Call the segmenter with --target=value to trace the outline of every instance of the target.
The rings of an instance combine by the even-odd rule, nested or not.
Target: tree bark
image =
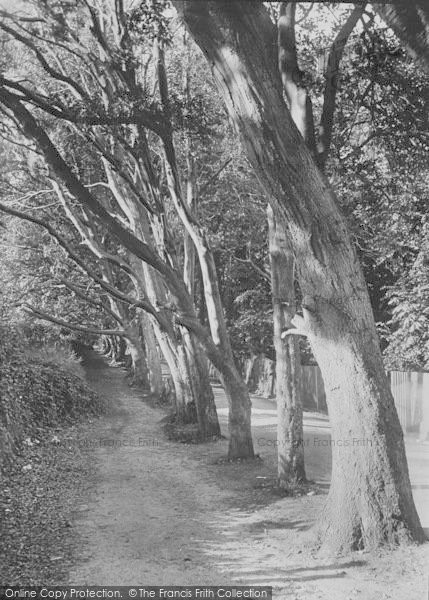
[[[195,400],[196,416],[200,433],[203,439],[217,439],[220,435],[220,428],[218,420],[213,391],[210,383],[208,363],[207,358],[201,346],[195,337],[183,328],[182,335],[187,361],[192,393]]]
[[[132,374],[131,385],[136,386],[140,386],[147,389],[149,388],[149,372],[143,347],[142,341],[139,334],[138,327],[136,324],[130,324],[126,331],[127,349],[131,359],[131,372]]]
[[[154,325],[151,321],[150,316],[144,313],[140,315],[140,319],[143,335],[143,340],[146,352],[145,352],[149,378],[149,386],[151,394],[160,397],[163,392],[163,386],[161,362],[156,342],[156,338],[154,332]]]
[[[276,395],[278,420],[277,427],[278,475],[279,486],[285,487],[292,481],[305,481],[303,426],[302,391],[300,355],[299,342],[295,336],[288,336],[283,341],[281,333],[291,327],[291,321],[296,311],[296,303],[294,287],[295,275],[293,251],[288,241],[287,234],[280,220],[276,220],[272,210],[269,206],[267,211],[269,230],[269,251],[270,255],[273,308],[274,342],[276,357],[275,369],[276,377]]]
[[[216,359],[219,364],[224,364],[223,348],[219,347],[198,320],[192,299],[177,267],[164,252],[156,252],[151,245],[144,242],[110,212],[73,172],[41,125],[24,105],[22,96],[8,91],[8,85],[15,89],[15,85],[2,79],[0,90],[0,102],[11,110],[22,127],[22,133],[37,143],[45,158],[47,165],[75,198],[88,210],[102,221],[121,243],[132,254],[149,265],[160,274],[169,290],[169,306],[159,311],[150,303],[139,300],[138,305],[148,311],[168,333],[172,334],[172,324],[185,327],[196,337],[206,352]],[[136,167],[139,163],[143,172],[139,176],[143,185],[143,194],[139,193],[132,178],[125,176],[127,184],[146,209],[161,220],[164,216],[163,212],[157,212],[158,208],[163,209],[159,184],[152,168],[146,134],[139,131],[139,151],[141,163],[136,159]],[[105,147],[96,131],[89,137],[103,157],[116,166],[116,158]],[[163,141],[171,139],[171,123],[167,122],[161,132],[157,127],[151,129],[161,135]],[[118,71],[114,62],[106,61],[103,65],[107,70],[115,68],[115,77],[111,77],[110,85],[116,76],[123,78],[124,73]],[[238,371],[231,364],[227,368],[227,376],[239,377]],[[250,412],[243,411],[249,418],[245,434],[250,438]],[[136,100],[141,101],[139,87],[132,92],[138,92]],[[165,315],[170,311],[170,326]],[[50,108],[43,101],[43,110]],[[235,396],[231,395],[231,401],[235,402]],[[98,27],[95,17],[94,28]],[[107,90],[103,89],[108,101]],[[55,110],[49,114],[58,115]],[[149,204],[144,194],[150,198]],[[251,438],[247,446],[251,447]],[[113,74],[106,72],[106,77]],[[241,402],[241,395],[236,396]],[[56,233],[51,233],[57,239]]]
[[[162,140],[164,149],[166,177],[171,199],[191,241],[195,248],[201,272],[209,325],[212,339],[217,350],[216,361],[221,374],[228,400],[229,410],[229,430],[230,436],[228,454],[228,458],[253,458],[254,454],[251,430],[251,405],[249,393],[241,375],[235,364],[232,349],[224,315],[222,301],[219,288],[216,266],[207,236],[192,211],[192,197],[185,200],[181,185],[178,169],[171,121],[168,121],[165,134]],[[161,101],[167,118],[170,113],[167,78],[162,47],[158,47],[158,75]]]
[[[123,361],[125,357],[126,349],[126,342],[124,338],[120,338],[116,336],[109,336],[110,347],[107,353],[107,356],[113,364],[117,364]]]
[[[404,44],[405,48],[416,61],[429,73],[429,7],[426,0],[414,0],[413,2],[401,3],[402,2],[380,3],[374,3],[373,8],[392,29]]]
[[[183,423],[198,423],[201,439],[206,439],[219,436],[220,431],[213,394],[209,381],[208,368],[204,368],[205,359],[203,349],[186,329],[182,327],[175,327],[170,315],[170,322],[169,333],[161,332],[156,323],[153,324],[158,342],[170,369],[176,394],[176,418]],[[123,193],[110,167],[105,161],[106,173],[117,202],[127,217],[132,231],[150,247],[156,242],[152,234],[147,213],[134,197]],[[153,269],[135,256],[131,260],[138,279],[139,294],[145,298],[146,294],[154,305],[168,305],[167,288]],[[160,240],[164,240],[165,236],[162,231],[158,231]],[[156,226],[158,230],[164,226],[159,221]],[[165,248],[158,248],[158,252],[164,252]],[[190,294],[189,283],[185,282],[187,286]]]
[[[219,372],[224,390],[227,397],[229,414],[228,423],[229,437],[228,458],[232,459],[241,458],[254,458],[254,451],[250,428],[251,416],[251,402],[248,389],[241,375],[233,364],[229,362],[221,363],[212,361]]]
[[[303,295],[303,316],[292,321],[308,337],[324,378],[332,430],[333,456],[332,483],[321,527],[323,546],[334,552],[411,540],[424,541],[424,536],[412,497],[402,432],[383,366],[376,330],[365,282],[344,218],[339,210],[333,193],[314,162],[283,101],[281,81],[278,71],[276,32],[263,3],[176,1],[175,4],[196,41],[209,60],[219,89],[251,163],[267,193],[274,211],[287,227],[296,258],[298,277]],[[355,439],[363,441],[360,445],[352,444]]]
[[[298,64],[295,33],[295,22],[296,2],[281,2],[278,24],[278,58],[279,70],[291,117],[314,156],[316,156],[316,144],[314,120],[312,102],[304,80],[305,73],[300,70]]]

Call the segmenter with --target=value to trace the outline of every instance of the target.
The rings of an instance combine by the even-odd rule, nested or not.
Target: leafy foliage
[[[106,52],[98,52],[88,6],[57,0],[37,6],[46,18],[29,26],[37,46],[44,49],[44,37],[59,46],[54,51],[72,81],[91,90],[89,94],[77,95],[43,68],[30,48],[7,39],[5,69],[43,93],[54,108],[65,107],[72,116],[134,115],[146,109],[159,116],[163,109],[157,90],[153,50],[155,39],[164,47],[170,92],[170,111],[183,185],[187,177],[186,151],[190,140],[197,173],[198,217],[204,226],[214,252],[225,313],[237,357],[258,351],[272,355],[270,286],[261,274],[268,266],[265,217],[266,200],[225,117],[225,110],[207,73],[207,65],[194,44],[188,42],[167,0],[143,0],[123,13],[120,43],[108,26],[105,30]],[[327,170],[347,217],[360,255],[389,365],[411,365],[423,367],[427,362],[424,331],[427,300],[420,248],[426,239],[428,122],[429,83],[426,75],[409,60],[395,35],[381,24],[368,10],[347,43],[339,74],[332,148]],[[7,283],[2,291],[6,304],[12,305],[24,296],[48,312],[59,314],[76,323],[87,319],[101,327],[111,323],[57,284],[73,272],[72,282],[94,299],[96,292],[43,234],[28,225],[14,226],[3,241],[10,246],[0,263],[0,274]],[[352,7],[331,3],[297,4],[297,44],[299,63],[312,94],[316,123],[321,116],[325,84],[324,69],[331,45]],[[104,205],[115,210],[106,190],[98,155],[90,142],[91,127],[69,125],[38,112],[67,162]],[[13,201],[21,199],[14,191],[25,193],[46,186],[46,171],[34,151],[10,151],[13,126],[2,118],[4,140],[0,146],[0,155],[6,166],[0,177]],[[98,127],[99,138],[124,143],[138,161],[145,151],[136,143],[132,127],[112,123]],[[162,203],[168,217],[175,257],[183,258],[183,228],[168,199],[165,183],[160,184]],[[89,253],[76,240],[59,207],[53,207],[50,215],[80,255],[88,259]],[[94,77],[91,84],[85,75],[88,57],[95,73],[112,72],[117,80],[116,93],[105,100],[103,77]],[[148,138],[154,175],[162,182],[163,176],[160,143],[150,134]],[[200,280],[196,281],[196,305],[204,321],[205,307]],[[26,208],[41,213],[40,203],[53,200],[49,194],[40,200],[25,200]],[[112,254],[121,255],[121,247],[107,236],[106,247]],[[96,14],[108,20],[109,6],[97,3]],[[278,16],[278,5],[268,3],[274,22]],[[119,287],[126,289],[127,279],[118,274]],[[68,23],[73,21],[79,39],[75,39]],[[13,252],[12,245],[29,247]],[[97,233],[103,236],[103,226],[98,224]],[[14,281],[16,270],[20,273],[19,282]],[[189,78],[187,90],[184,82],[186,73]]]
[[[253,289],[247,290],[238,296],[235,300],[238,316],[233,322],[230,328],[231,337],[234,349],[237,355],[243,360],[249,355],[258,354],[266,354],[270,359],[274,359],[273,338],[273,323],[272,308],[267,297],[267,292],[261,285]]]
[[[424,249],[428,238],[427,219],[429,171],[427,164],[427,152],[429,148],[428,119],[429,79],[406,55],[394,35],[388,30],[379,29],[372,22],[363,33],[352,40],[347,63],[342,71],[334,132],[332,159],[329,164],[329,175],[335,186],[348,219],[363,266],[386,358],[386,366],[391,369],[421,369],[427,367],[429,357],[426,345],[428,298],[426,284]]]
[[[389,367],[396,369],[408,369],[412,370],[429,369],[429,273],[428,269],[429,257],[429,232],[426,225],[425,232],[425,240],[410,270],[404,273],[388,292],[389,303],[392,313],[392,317],[389,324],[391,330],[386,351],[386,359]]]
[[[89,388],[81,376],[76,373],[78,368],[69,353],[68,360],[64,363],[64,352],[41,351],[31,350],[31,346],[22,329],[16,326],[2,323],[0,327],[0,437],[1,456],[3,460],[11,459],[19,441],[26,436],[39,436],[44,429],[60,424],[70,423],[88,414],[96,414],[100,409],[100,403],[94,392]]]

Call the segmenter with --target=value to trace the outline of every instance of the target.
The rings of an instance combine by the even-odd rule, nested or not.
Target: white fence
[[[429,373],[417,372],[412,372],[390,371],[389,378],[399,418],[404,431],[427,431],[429,427]]]
[[[429,373],[413,372],[391,371],[388,375],[397,411],[403,430],[408,432],[415,431],[420,431],[420,437],[426,437],[429,432]],[[261,354],[247,362],[245,366],[245,376],[250,389],[258,395],[268,398],[274,398],[274,363]],[[327,412],[326,398],[323,381],[320,369],[316,366],[303,366],[303,398],[304,410],[310,411]]]
[[[388,376],[400,422],[403,430],[408,432],[419,431],[424,438],[429,430],[429,373],[415,372],[389,371]],[[308,410],[316,410],[327,413],[326,401],[323,381],[320,370],[317,366],[303,366],[304,407]]]
[[[429,431],[429,373],[415,372],[389,371],[388,375],[395,404],[402,427],[404,431]],[[322,376],[320,370],[317,366],[303,366],[304,407],[311,410],[317,410],[323,412],[327,412],[325,393]]]

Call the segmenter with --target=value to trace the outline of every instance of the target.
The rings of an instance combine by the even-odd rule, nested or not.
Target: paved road
[[[330,437],[330,426],[328,417],[322,414],[305,412],[304,417],[304,445],[307,477],[322,485],[329,486],[331,469],[331,454],[329,445]],[[417,443],[417,434],[407,434],[405,438],[407,457],[415,502],[424,528],[429,530],[429,444],[423,444]],[[252,423],[255,451],[267,460],[274,460],[275,456],[276,432],[277,419],[275,402],[252,395]],[[227,408],[224,395],[221,387],[214,386],[217,407],[222,427],[226,433],[227,421]]]

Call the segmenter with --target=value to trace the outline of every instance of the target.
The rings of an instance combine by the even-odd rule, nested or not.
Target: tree
[[[423,369],[426,362],[425,355],[425,298],[422,252],[427,240],[427,209],[425,200],[427,192],[427,152],[429,148],[427,121],[429,95],[427,74],[409,57],[392,31],[381,27],[374,21],[368,22],[363,32],[355,37],[350,47],[347,70],[341,75],[342,83],[338,92],[338,110],[333,135],[333,149],[328,171],[337,191],[358,249],[368,286],[377,324],[382,337],[382,345],[386,368],[391,369]]]
[[[374,320],[362,271],[347,228],[332,191],[318,169],[283,100],[280,76],[277,69],[276,31],[263,5],[238,1],[229,3],[173,2],[210,63],[219,89],[248,156],[264,187],[274,210],[287,226],[296,257],[299,282],[303,295],[302,316],[292,319],[298,331],[308,337],[324,378],[332,428],[333,462],[331,486],[323,518],[319,524],[324,546],[336,551],[414,540],[423,541],[424,536],[412,497],[402,433],[383,366]]]
[[[8,219],[8,235],[3,237],[9,250],[3,254],[2,269],[4,287],[2,295],[15,319],[17,311],[24,311],[28,315],[27,319],[41,319],[57,325],[63,330],[77,332],[82,339],[94,339],[94,336],[101,335],[126,339],[128,343],[128,352],[130,356],[134,383],[147,385],[147,368],[136,324],[136,316],[122,306],[109,304],[110,296],[106,297],[86,276],[93,274],[96,280],[98,267],[86,257],[80,264],[85,266],[83,274],[75,269],[72,261],[76,251],[71,249],[72,241],[63,244],[63,248],[71,251],[65,260],[63,255],[47,236],[41,236],[37,225],[44,222],[34,215],[34,210],[37,206],[26,206],[33,213],[13,209],[11,205],[7,206],[2,205],[3,212],[19,217],[24,223],[20,226]],[[57,230],[63,229],[56,214],[55,216]],[[17,248],[20,256],[25,250],[24,260],[19,258]],[[54,220],[54,211],[51,210],[51,224]],[[38,212],[44,212],[41,205]],[[51,208],[56,202],[50,202]],[[40,249],[40,241],[44,246]],[[18,273],[19,284],[16,283]]]
[[[399,2],[385,3],[374,3],[373,6],[376,11],[403,42],[406,48],[414,59],[427,71],[429,71],[429,9],[427,3],[423,0],[416,0],[412,3],[403,3]]]
[[[79,81],[74,66],[67,75],[63,61],[61,72],[50,66],[33,41],[7,25],[1,25],[7,33],[34,51],[39,62],[56,83],[64,81],[78,100],[77,105],[59,91],[52,98],[2,77],[1,100],[5,108],[22,129],[25,135],[36,142],[43,154],[49,168],[69,193],[106,226],[135,258],[147,264],[146,283],[155,271],[168,291],[168,308],[163,301],[161,311],[156,306],[158,290],[154,284],[145,303],[151,315],[165,331],[172,331],[173,326],[189,330],[190,344],[184,343],[184,361],[197,360],[202,346],[222,376],[230,406],[230,442],[229,453],[230,457],[253,456],[250,426],[250,401],[248,391],[234,362],[223,317],[216,277],[215,265],[204,233],[187,210],[181,188],[172,136],[171,116],[162,75],[162,61],[158,61],[160,107],[154,101],[149,108],[142,103],[143,88],[137,83],[131,41],[122,11],[106,13],[88,5],[94,39],[100,51],[101,63],[89,62],[81,43],[62,21],[62,50],[67,40],[69,52],[78,57],[89,67],[97,87],[89,93],[87,80]],[[162,245],[165,238],[163,205],[159,203],[163,182],[159,181],[149,148],[147,131],[157,135],[161,143],[168,188],[174,204],[196,246],[201,268],[209,313],[211,334],[198,322],[192,298],[181,274],[165,247],[153,247],[152,233],[161,227]],[[102,156],[108,172],[112,167],[124,188],[121,192],[109,181],[113,196],[130,223],[130,228],[124,227],[120,222],[72,170],[41,124],[23,103],[33,104],[55,118],[63,118],[86,135]],[[194,393],[198,414],[207,419],[208,429],[217,424],[210,421],[213,404],[211,389],[207,385]],[[117,164],[126,152],[132,174],[137,170],[140,187]],[[203,372],[205,360],[201,360],[189,374],[190,384]],[[103,127],[121,128],[130,125],[125,135],[105,135]],[[48,10],[47,17],[57,23],[60,16]],[[92,100],[98,93],[101,103],[99,107],[94,106]],[[113,19],[115,30],[108,30],[109,19]],[[114,141],[114,153],[108,150]],[[121,104],[124,98],[129,104]],[[96,128],[88,133],[88,127]]]
[[[296,311],[295,284],[295,262],[292,249],[289,243],[288,234],[281,219],[275,218],[271,206],[267,208],[269,236],[269,250],[271,265],[271,279],[273,310],[274,338],[276,369],[277,436],[278,466],[277,472],[279,485],[284,488],[292,481],[302,482],[306,479],[304,463],[302,386],[300,348],[297,336],[288,336],[283,340],[283,332],[290,328]]]
[[[295,284],[295,260],[292,246],[282,219],[276,218],[273,210],[269,208],[268,213],[273,301],[274,341],[276,352],[276,395],[278,411],[278,477],[281,484],[286,486],[289,479],[305,480],[303,436],[302,380],[299,342],[293,335],[283,336],[283,332],[291,331],[292,320],[296,311]],[[296,41],[296,2],[281,2],[277,24],[278,36],[279,70],[286,100],[292,119],[321,170],[325,167],[331,146],[339,66],[345,45],[358,20],[362,16],[363,8],[356,7],[350,14],[334,40],[329,53],[325,75],[326,79],[319,130],[319,138],[316,142],[315,120],[312,101],[305,80],[306,74],[299,68]]]

